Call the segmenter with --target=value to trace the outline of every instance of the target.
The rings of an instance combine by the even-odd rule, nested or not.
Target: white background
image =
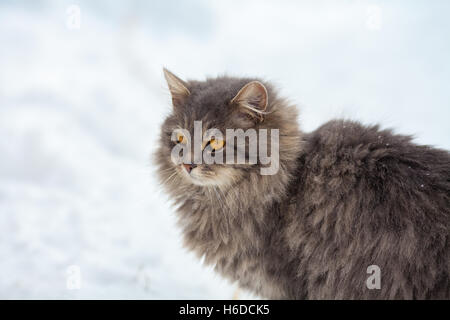
[[[182,78],[200,79],[221,74],[261,77],[274,82],[301,110],[300,122],[303,130],[310,131],[331,118],[342,117],[393,128],[400,133],[416,135],[416,142],[449,149],[450,81],[449,1],[341,1],[152,1],[1,1],[0,6],[0,298],[232,298],[234,286],[223,280],[182,248],[172,206],[156,182],[150,156],[156,145],[160,124],[170,109],[170,99],[162,74],[162,66],[167,67]],[[67,267],[77,265],[81,272],[81,289],[69,290]],[[80,24],[72,24],[70,4],[76,4],[81,10]]]

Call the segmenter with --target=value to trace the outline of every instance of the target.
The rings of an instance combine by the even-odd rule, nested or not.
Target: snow
[[[159,299],[232,298],[235,286],[221,278],[182,247],[173,207],[156,182],[150,156],[156,146],[160,124],[171,108],[162,73],[163,65],[183,78],[199,78],[221,74],[261,76],[274,81],[301,109],[300,123],[305,130],[312,130],[325,121],[340,116],[396,128],[398,132],[417,135],[417,142],[450,148],[449,107],[448,18],[448,2],[434,2],[432,6],[404,1],[392,3],[385,1],[349,1],[339,5],[334,2],[240,2],[172,1],[150,2],[77,1],[81,14],[80,30],[66,28],[68,1],[7,1],[0,4],[0,270],[0,298],[38,299],[125,298]],[[367,8],[374,5],[382,9],[382,22],[374,28],[367,25]],[[79,266],[81,283],[80,289],[68,289],[70,266]],[[243,298],[255,298],[248,293],[243,293]]]

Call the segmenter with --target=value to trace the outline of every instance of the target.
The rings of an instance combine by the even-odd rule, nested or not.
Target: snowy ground
[[[147,299],[184,298],[232,298],[234,286],[221,279],[182,248],[172,208],[155,181],[150,155],[155,146],[160,124],[171,106],[160,68],[164,65],[182,77],[197,78],[224,73],[235,75],[258,75],[272,80],[302,108],[300,122],[305,130],[311,130],[330,118],[340,116],[396,128],[398,132],[416,134],[418,142],[450,149],[450,93],[449,38],[448,1],[419,2],[407,1],[343,1],[275,2],[207,1],[147,2],[75,1],[81,10],[80,30],[67,27],[69,1],[2,1],[0,7],[0,298],[143,298]],[[70,290],[71,276],[66,272],[70,266],[79,266],[82,288]]]

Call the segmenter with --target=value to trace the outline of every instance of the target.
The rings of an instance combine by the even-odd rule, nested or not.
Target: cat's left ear
[[[168,85],[170,91],[172,96],[172,101],[174,106],[177,106],[183,103],[184,99],[190,95],[190,91],[187,88],[187,86],[185,82],[176,76],[171,72],[165,68],[163,68],[164,75]]]
[[[264,116],[268,103],[268,95],[267,91],[265,87],[261,82],[257,81],[252,81],[242,87],[235,97],[230,102],[237,104],[241,107],[241,110],[253,119],[261,122],[264,120]]]

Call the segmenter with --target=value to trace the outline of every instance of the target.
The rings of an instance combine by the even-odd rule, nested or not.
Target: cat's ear
[[[267,91],[265,87],[261,82],[257,81],[252,81],[242,87],[235,97],[231,101],[231,103],[236,104],[240,107],[242,112],[249,116],[253,119],[261,122],[264,120],[264,116],[268,103],[268,95]]]
[[[171,93],[173,105],[175,106],[179,105],[183,103],[184,99],[190,95],[190,91],[187,88],[187,86],[185,82],[176,76],[171,72],[165,68],[163,68],[164,76],[167,82],[169,89]]]

